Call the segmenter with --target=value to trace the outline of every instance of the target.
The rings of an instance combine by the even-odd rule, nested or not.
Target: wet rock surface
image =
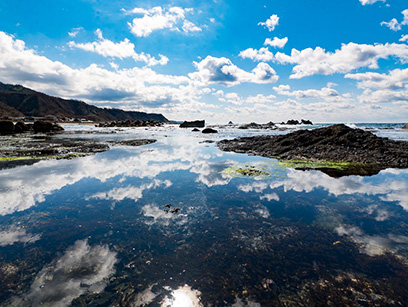
[[[110,146],[140,146],[150,144],[156,142],[156,140],[150,139],[141,139],[121,141],[114,141],[100,142],[91,140],[70,138],[65,138],[61,136],[52,136],[44,134],[19,134],[21,135],[3,136],[0,139],[0,169],[10,168],[22,165],[28,165],[33,164],[41,160],[50,159],[72,159],[110,150]]]
[[[356,174],[367,175],[374,174],[385,168],[408,168],[408,142],[396,141],[385,138],[380,138],[370,132],[359,129],[353,129],[341,124],[313,130],[300,130],[286,135],[276,136],[261,136],[238,138],[231,140],[223,140],[217,143],[219,148],[224,151],[230,151],[277,158],[283,160],[324,161],[350,163],[345,170],[341,170],[337,175],[348,174]],[[332,175],[336,176],[336,170]]]

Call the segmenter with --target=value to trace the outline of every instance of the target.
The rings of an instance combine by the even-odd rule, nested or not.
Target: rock
[[[31,130],[30,128],[31,127],[27,125],[23,122],[20,121],[15,124],[14,129],[15,133],[20,133],[27,132]]]
[[[233,125],[235,124],[231,121],[229,121],[228,125]]]
[[[276,129],[276,125],[272,122],[266,123],[268,124],[259,124],[252,122],[252,123],[244,125],[239,126],[238,128],[241,129]]]
[[[178,127],[183,128],[192,128],[196,127],[199,128],[203,128],[205,125],[205,120],[198,120],[194,121],[185,121]]]
[[[14,133],[14,125],[12,121],[11,121],[4,120],[0,121],[0,133],[1,135],[10,134]]]
[[[408,124],[407,124],[403,126],[402,129],[408,129]]]
[[[301,124],[306,125],[313,125],[313,123],[309,120],[307,120],[301,119]]]
[[[191,131],[194,132],[199,132],[200,130],[196,128],[195,128]]]
[[[344,171],[352,173],[365,175],[377,173],[379,170],[387,168],[408,168],[408,142],[390,140],[390,139],[378,137],[370,132],[359,129],[353,129],[342,124],[311,130],[300,130],[286,135],[274,136],[260,136],[241,138],[220,141],[217,145],[221,150],[237,152],[277,158],[281,160],[323,162],[329,161],[325,167],[319,167],[319,169],[326,168],[332,168],[329,162],[344,163]],[[312,163],[306,168],[315,168]],[[337,175],[332,172],[333,176],[341,175],[340,170]]]
[[[119,121],[105,122],[99,123],[98,127],[156,127],[163,126],[163,123],[158,121],[150,120],[128,120],[124,121]]]
[[[44,133],[56,131],[60,131],[64,130],[60,125],[45,121],[35,121],[33,126],[34,132],[40,132]]]
[[[207,134],[214,133],[218,133],[218,131],[214,129],[210,128],[206,128],[202,130],[202,133]]]
[[[291,119],[292,120],[288,120],[286,123],[286,125],[298,125],[301,123],[299,121]]]

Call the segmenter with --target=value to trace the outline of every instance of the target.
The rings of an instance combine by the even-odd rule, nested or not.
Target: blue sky
[[[181,120],[205,119],[210,123],[286,121],[291,118],[306,118],[316,122],[408,122],[408,2],[404,0],[335,0],[331,1],[271,0],[162,1],[30,0],[1,0],[0,5],[0,82],[17,83],[52,95],[82,100],[98,106],[161,113],[170,119]]]

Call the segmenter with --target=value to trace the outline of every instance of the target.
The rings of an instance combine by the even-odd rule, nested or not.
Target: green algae
[[[70,159],[87,156],[91,154],[89,153],[70,153],[62,155],[57,155],[37,156],[27,156],[7,157],[0,157],[0,162],[25,161],[24,160],[28,161],[33,160],[43,160],[58,159],[56,160],[65,159]]]
[[[270,173],[263,168],[259,167],[260,166],[248,165],[232,165],[234,166],[230,166],[222,171],[220,172],[223,174],[227,174],[233,177],[241,177],[245,176],[252,177],[258,177],[260,176],[265,177],[269,177]]]
[[[280,164],[289,168],[300,169],[323,169],[330,168],[328,169],[346,170],[353,166],[354,166],[358,165],[356,163],[346,162],[323,161],[302,160],[283,160],[278,162],[280,163]]]

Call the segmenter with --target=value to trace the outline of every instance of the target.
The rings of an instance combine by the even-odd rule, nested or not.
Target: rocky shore
[[[59,135],[55,135],[51,136],[46,134],[16,134],[18,135],[0,136],[0,169],[10,168],[22,165],[28,165],[33,164],[41,160],[52,159],[71,159],[91,155],[109,150],[113,146],[138,146],[150,144],[156,141],[151,139],[141,139],[122,141],[111,141],[103,142],[83,139],[65,138]]]
[[[223,140],[217,143],[218,147],[222,150],[276,158],[282,161],[292,161],[295,168],[304,169],[320,169],[333,176],[339,176],[352,174],[365,175],[374,174],[385,168],[408,168],[408,142],[396,141],[378,137],[370,132],[359,129],[353,129],[342,124],[311,130],[300,130],[286,135],[274,136],[260,136],[239,138],[231,140]]]
[[[97,127],[158,127],[163,126],[163,122],[147,120],[127,120],[125,121],[120,121],[102,122],[97,125]]]

